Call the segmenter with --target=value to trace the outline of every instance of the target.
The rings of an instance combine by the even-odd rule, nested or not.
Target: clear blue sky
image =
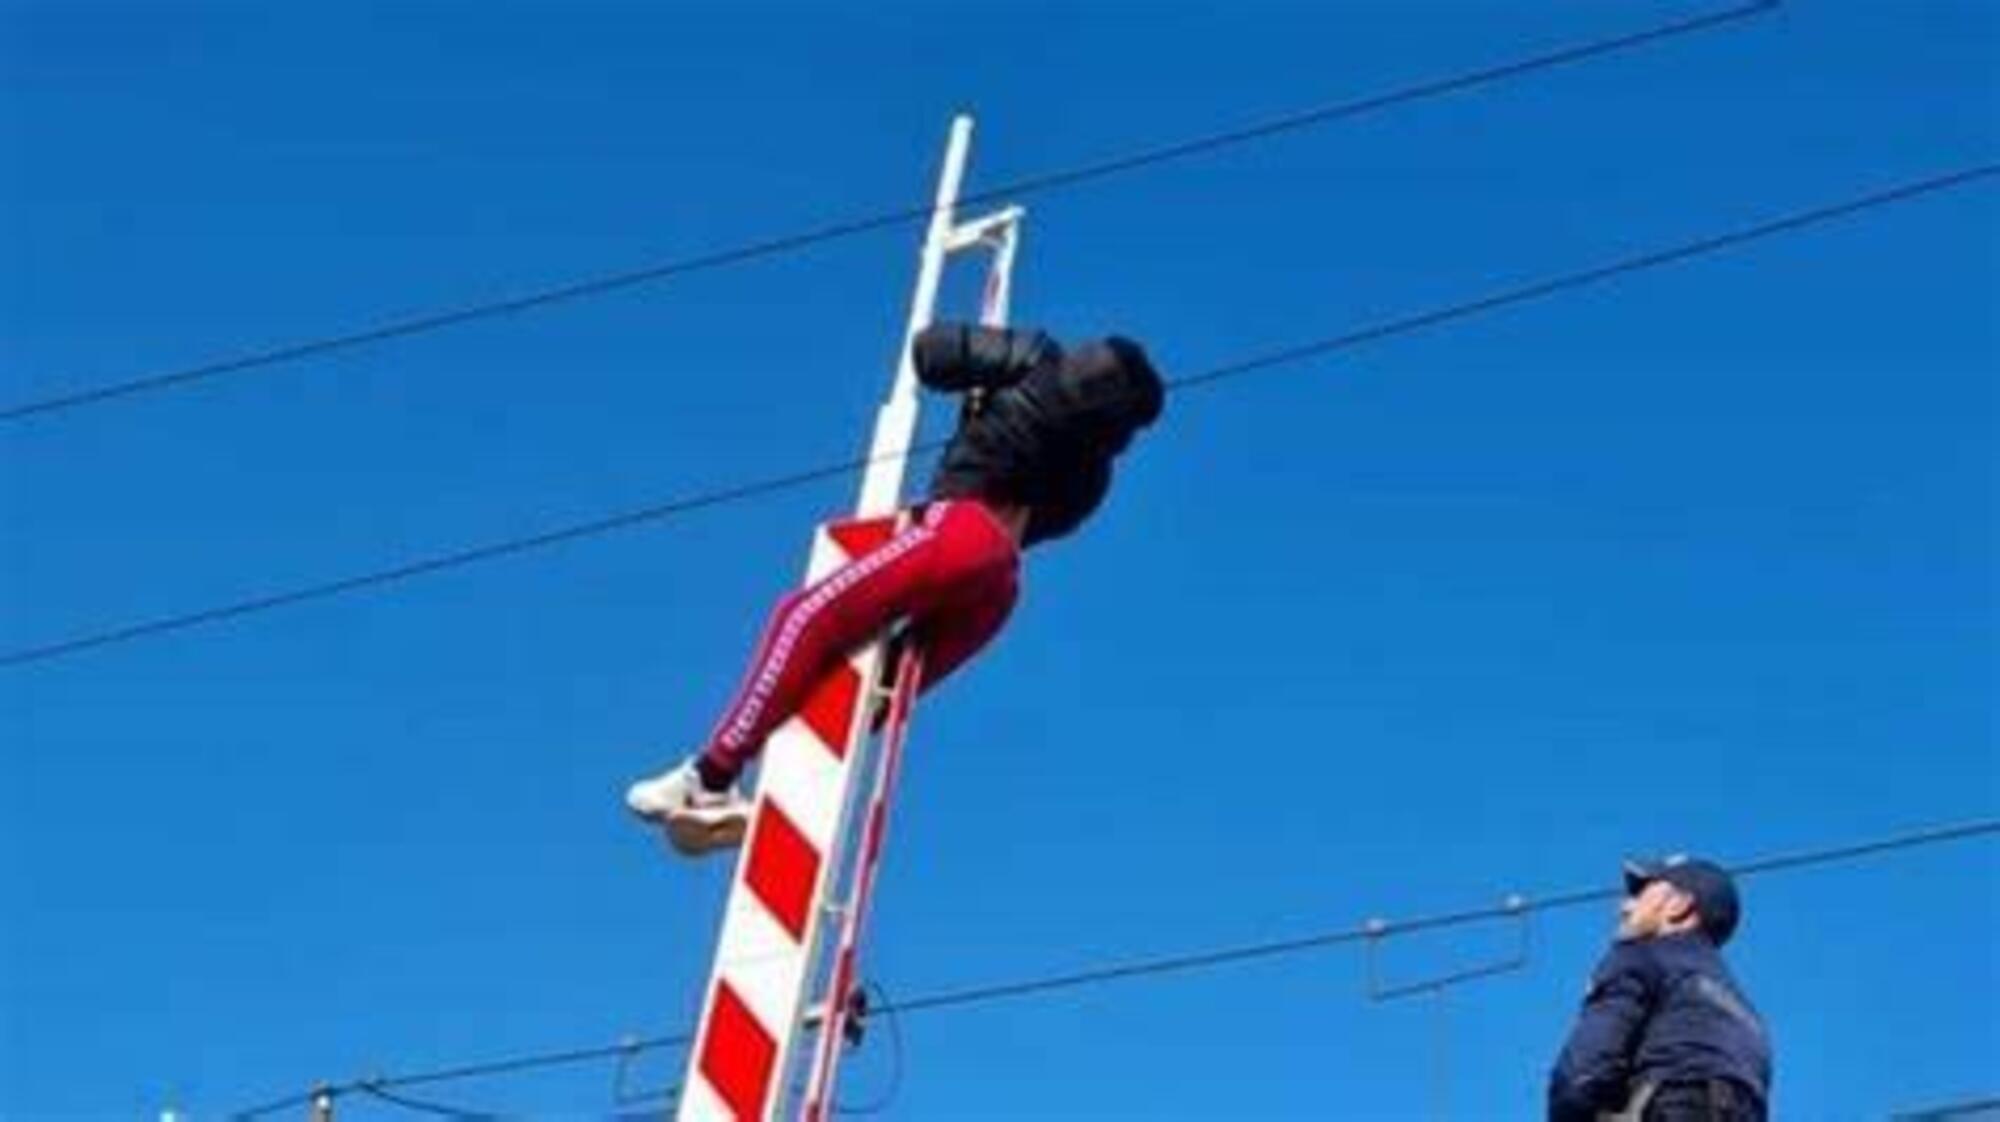
[[[867,968],[899,995],[1610,881],[1621,853],[1686,847],[1729,860],[2000,810],[1995,739],[1995,189],[1980,187],[1176,400],[1086,532],[1033,558],[1025,603],[997,650],[920,713]],[[973,186],[1706,10],[1684,2],[1177,5],[131,4],[0,3],[0,394],[13,401],[763,236],[926,196],[949,113],[979,112]],[[850,500],[846,481],[405,585],[0,673],[0,1118],[136,1118],[173,1103],[202,1119],[311,1082],[674,1029],[693,1014],[727,867],[673,863],[622,815],[623,783],[692,745],[731,683],[766,602],[800,571],[807,527]],[[916,232],[904,228],[728,271],[0,430],[0,641],[12,648],[855,454],[887,376],[911,276]],[[1131,332],[1176,372],[1994,157],[2000,13],[1983,2],[1800,2],[1751,25],[1033,200],[1017,312],[1060,333]],[[1568,911],[1539,925],[1533,968],[1450,998],[1442,1066],[1424,1007],[1369,1007],[1351,951],[907,1020],[908,1074],[892,1118],[1529,1118],[1608,917]],[[1751,883],[1735,962],[1778,1037],[1781,1118],[1846,1119],[1997,1089],[1996,847],[1980,843]],[[604,1111],[605,1072],[434,1089],[472,1106],[584,1116]],[[1398,944],[1395,970],[1432,970],[1505,945],[1503,929]],[[855,1061],[857,1096],[887,1077],[881,1049]]]

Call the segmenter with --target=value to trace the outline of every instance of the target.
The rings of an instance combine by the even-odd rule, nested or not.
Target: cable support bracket
[[[1383,918],[1370,918],[1364,925],[1367,996],[1371,1002],[1384,1003],[1422,994],[1435,994],[1455,986],[1524,969],[1529,963],[1532,949],[1531,910],[1527,897],[1513,893],[1503,900],[1501,917],[1515,922],[1517,940],[1511,953],[1503,957],[1412,981],[1385,985],[1379,945],[1386,939],[1405,932]]]

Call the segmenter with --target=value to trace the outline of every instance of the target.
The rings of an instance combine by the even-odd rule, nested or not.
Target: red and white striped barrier
[[[883,645],[874,642],[854,654],[816,685],[801,712],[781,726],[766,744],[754,814],[728,901],[718,954],[695,1043],[690,1077],[681,1095],[681,1120],[762,1120],[773,1116],[782,1097],[781,1074],[789,1069],[791,1047],[803,1018],[826,895],[853,782],[855,750],[868,733],[867,684],[877,680]],[[894,536],[896,517],[825,524],[815,538],[807,581],[815,582]]]
[[[682,1122],[768,1122],[780,1113],[790,1093],[789,1076],[807,1017],[828,901],[845,876],[849,884],[836,956],[821,1000],[823,1037],[800,1108],[804,1117],[818,1122],[830,1108],[846,1001],[856,971],[860,933],[879,860],[889,801],[909,714],[922,676],[921,651],[907,650],[899,666],[860,854],[848,847],[849,810],[865,760],[887,644],[878,637],[820,682],[798,714],[784,723],[765,744],[755,809],[726,908],[720,942],[676,1116]],[[861,518],[820,526],[808,568],[809,585],[895,536],[906,457],[917,427],[918,385],[910,344],[931,318],[946,257],[959,251],[992,252],[979,322],[998,327],[1006,323],[1022,210],[1016,206],[958,225],[955,210],[973,123],[963,116],[954,119],[919,267],[916,288],[893,389],[879,412],[857,506]]]

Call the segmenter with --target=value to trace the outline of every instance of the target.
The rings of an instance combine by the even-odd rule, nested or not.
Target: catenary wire
[[[360,1093],[409,1111],[458,1120],[458,1122],[505,1122],[510,1116],[495,1112],[465,1108],[415,1097],[391,1091],[375,1082],[363,1082],[353,1088]]]
[[[926,220],[934,213],[934,203],[900,207],[696,255],[552,286],[519,296],[395,319],[377,326],[247,352],[219,359],[0,406],[0,422],[12,422],[283,364],[623,290],[672,278],[795,252],[811,246]],[[1253,123],[1014,180],[960,197],[960,207],[1043,193],[1498,82],[1742,21],[1776,8],[1779,0],[1759,1],[1477,69],[1430,79],[1376,94],[1296,110]]]
[[[834,1103],[833,1113],[840,1116],[861,1117],[877,1115],[885,1112],[893,1105],[901,1090],[906,1074],[905,1044],[900,1025],[900,1009],[886,989],[879,982],[868,981],[865,988],[877,994],[878,1005],[869,1013],[881,1012],[891,1039],[890,1072],[884,1088],[871,1098],[860,1103]]]
[[[844,461],[669,500],[529,535],[458,549],[327,582],[300,586],[192,611],[158,617],[0,652],[0,667],[19,666],[261,612],[401,582],[426,575],[645,525],[712,507],[755,498],[854,473],[881,459],[895,459],[936,450],[944,442],[932,441],[871,457]],[[1484,296],[1378,322],[1343,333],[1241,358],[1168,383],[1177,392],[1199,388],[1435,327],[1640,272],[1723,251],[1784,233],[1849,217],[1903,201],[1959,187],[2000,174],[2000,163],[1987,163],[1932,176],[1666,248],[1623,257],[1601,265],[1504,288]]]
[[[1625,892],[1622,886],[1599,886],[1539,896],[1514,896],[1499,904],[1391,921],[1376,921],[1289,938],[1113,962],[1081,970],[1007,982],[961,987],[883,1005],[870,1014],[896,1015],[981,1005],[1141,978],[1177,974],[1502,919],[1561,910],[1617,899]],[[318,1094],[334,1095],[430,1084],[627,1057],[636,1053],[691,1044],[691,1032],[644,1038],[630,1038],[616,1045],[535,1053],[500,1060],[323,1086],[257,1105],[229,1116],[237,1122],[246,1122],[309,1103]],[[1862,842],[1810,848],[1728,864],[1731,874],[1744,878],[1811,867],[1836,866],[1884,854],[2000,835],[2000,817],[1928,826]]]
[[[939,440],[867,457],[835,463],[661,502],[529,535],[458,549],[327,582],[270,593],[186,613],[147,620],[40,646],[0,653],[0,667],[48,659],[95,647],[115,644],[374,587],[402,582],[416,577],[605,534],[709,508],[798,488],[813,482],[850,475],[878,462],[924,453],[942,446]]]

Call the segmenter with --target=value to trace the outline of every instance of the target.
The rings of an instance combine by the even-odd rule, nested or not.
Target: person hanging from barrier
[[[1164,409],[1165,385],[1140,344],[1114,335],[1066,351],[1045,332],[950,323],[919,332],[911,356],[920,382],[934,391],[964,395],[958,426],[943,454],[925,500],[913,508],[902,531],[823,578],[783,597],[774,609],[738,690],[702,747],[682,763],[630,786],[625,801],[635,816],[664,829],[673,847],[690,856],[741,843],[751,807],[737,781],[772,732],[801,708],[813,686],[834,664],[903,619],[925,655],[923,689],[934,687],[992,640],[1015,606],[1021,549],[1070,535],[1099,507],[1111,486],[1113,462]]]
[[[1596,969],[1581,1012],[1550,1076],[1547,1113],[1550,1122],[1765,1122],[1772,1071],[1771,1047],[1764,1022],[1743,994],[1719,953],[1738,925],[1741,905],[1732,879],[1722,868],[1706,861],[1675,857],[1625,864],[1626,887],[1617,938]]]

